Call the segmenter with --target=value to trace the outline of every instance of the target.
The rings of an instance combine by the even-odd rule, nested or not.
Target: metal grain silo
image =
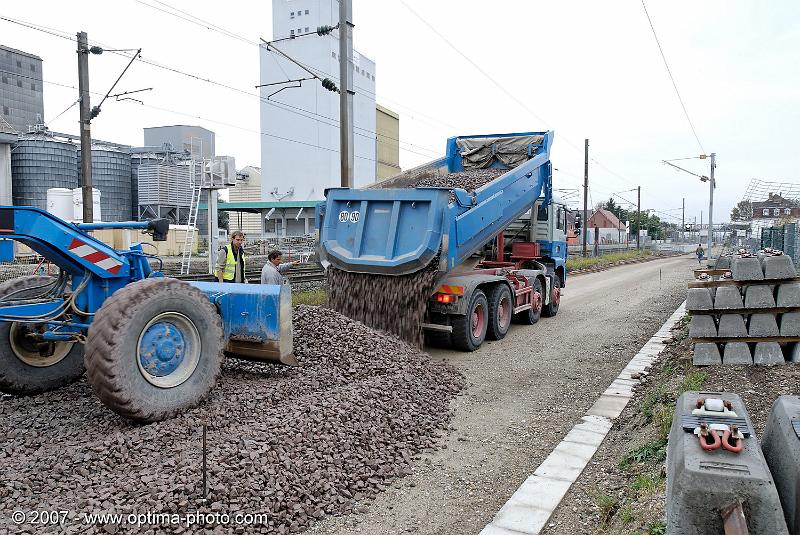
[[[160,161],[164,158],[155,153],[133,153],[131,156],[131,214],[133,220],[138,220],[139,216],[139,197],[138,193],[139,175],[139,168],[142,164],[155,163]]]
[[[67,141],[60,141],[45,135],[21,136],[11,149],[12,193],[13,204],[20,206],[33,206],[47,210],[47,190],[51,188],[63,188],[72,189],[79,186],[77,161],[77,146]]]
[[[92,145],[92,186],[100,190],[101,194],[101,206],[103,219],[110,222],[117,221],[128,221],[132,219],[131,154],[125,150],[103,145]],[[81,151],[78,149],[78,170],[80,167]]]

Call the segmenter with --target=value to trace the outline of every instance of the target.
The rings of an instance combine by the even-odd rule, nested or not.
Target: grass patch
[[[688,370],[681,385],[679,391],[679,395],[687,391],[701,391],[704,386],[708,376],[706,372],[692,370]]]
[[[629,524],[635,520],[632,509],[630,505],[626,505],[620,512],[620,519],[623,525]]]
[[[292,294],[292,303],[294,306],[301,305],[322,305],[326,303],[327,299],[327,292],[321,288],[317,290],[314,290],[298,292]]]
[[[671,405],[660,404],[653,409],[653,422],[657,429],[660,438],[666,440],[669,434],[674,415],[674,407]]]
[[[666,386],[662,384],[656,390],[648,392],[648,393],[643,400],[641,406],[641,410],[648,421],[651,421],[653,417],[653,413],[655,406],[665,399],[667,392]]]
[[[666,524],[662,521],[657,521],[650,524],[646,530],[643,535],[666,535]]]
[[[619,261],[648,257],[653,255],[653,251],[646,250],[636,251],[629,251],[617,252],[605,254],[598,257],[591,257],[571,256],[567,258],[566,265],[568,272],[573,270],[606,267],[611,265]]]
[[[600,517],[600,521],[602,525],[607,525],[619,508],[619,504],[616,498],[599,491],[594,496],[594,505],[598,509]]]
[[[627,453],[619,463],[620,468],[625,469],[635,464],[651,462],[656,463],[663,462],[666,458],[667,442],[664,438],[660,440],[648,443],[641,447]]]
[[[639,474],[634,480],[631,488],[640,496],[654,493],[659,491],[665,480],[655,475],[645,474]]]

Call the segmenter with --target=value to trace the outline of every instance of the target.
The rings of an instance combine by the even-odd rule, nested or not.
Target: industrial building
[[[261,113],[262,201],[286,201],[323,200],[325,188],[340,185],[339,126],[339,94],[327,90],[315,79],[293,83],[289,81],[309,77],[309,73],[262,45],[260,52],[260,84],[275,84],[261,88]],[[322,37],[313,32],[321,25],[334,25],[338,18],[338,2],[314,2],[310,0],[273,0],[273,39],[291,38],[271,45],[323,76],[338,81],[339,65],[338,31]],[[354,50],[353,61],[354,186],[359,187],[374,182],[376,175],[376,113],[375,92],[376,66],[372,60]]]
[[[10,124],[17,133],[26,133],[29,127],[43,122],[44,113],[42,79],[42,59],[35,55],[22,51],[0,45],[0,104],[2,113],[0,117]]]
[[[376,103],[377,162],[376,179],[381,180],[399,174],[401,170],[399,163],[399,115],[392,111]]]
[[[150,127],[144,128],[144,145],[150,147],[161,147],[167,144],[177,151],[184,151],[191,157],[198,159],[211,159],[215,154],[215,133],[200,126],[186,125],[173,125],[169,126]]]

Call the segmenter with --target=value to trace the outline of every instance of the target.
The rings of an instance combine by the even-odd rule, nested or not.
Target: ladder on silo
[[[204,161],[202,155],[202,140],[200,140],[200,160],[199,164],[200,168],[199,173],[197,167],[198,162],[194,157],[194,138],[190,138],[191,149],[192,157],[190,171],[191,199],[190,201],[184,240],[184,244],[181,263],[181,275],[190,274],[190,269],[193,249],[197,232],[196,228],[203,182]],[[213,254],[212,253],[209,247],[209,254]]]

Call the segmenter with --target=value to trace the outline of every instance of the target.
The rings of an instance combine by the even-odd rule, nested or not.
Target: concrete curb
[[[538,535],[546,525],[555,510],[593,456],[612,427],[613,422],[622,412],[633,395],[633,388],[639,381],[632,376],[647,370],[664,348],[664,341],[671,337],[671,328],[684,316],[686,302],[683,302],[657,332],[639,351],[583,417],[568,433],[536,470],[525,481],[495,515],[494,519],[481,531],[479,535]]]

